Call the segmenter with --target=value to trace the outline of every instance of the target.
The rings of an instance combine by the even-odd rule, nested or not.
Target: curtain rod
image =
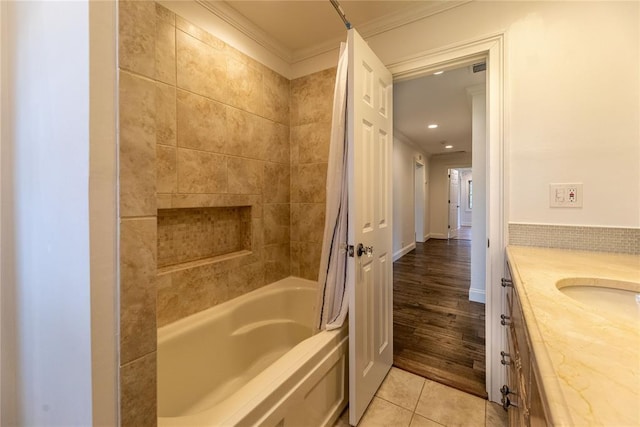
[[[347,18],[341,6],[337,0],[329,0],[344,23],[347,29],[351,29],[351,24]]]

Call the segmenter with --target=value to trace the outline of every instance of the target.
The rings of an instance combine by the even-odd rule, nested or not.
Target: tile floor
[[[358,426],[365,427],[385,426],[394,427],[439,427],[443,426],[496,427],[504,427],[508,425],[507,414],[499,405],[397,368],[392,367]],[[347,409],[333,427],[349,427]]]

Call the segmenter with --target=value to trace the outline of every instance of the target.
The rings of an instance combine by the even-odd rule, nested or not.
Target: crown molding
[[[305,48],[293,51],[270,36],[233,8],[223,1],[205,0],[196,0],[197,3],[278,57],[291,64],[297,63],[335,50],[346,37],[336,38]],[[452,0],[426,4],[417,1],[415,6],[399,11],[365,23],[358,23],[357,29],[364,39],[378,35],[391,30],[468,3],[473,0]]]
[[[290,64],[292,63],[292,51],[284,46],[231,7],[223,1],[205,0],[196,0],[196,2],[215,15],[257,43],[276,56]]]

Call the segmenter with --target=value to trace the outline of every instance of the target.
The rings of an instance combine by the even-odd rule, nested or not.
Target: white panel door
[[[355,247],[354,257],[349,259],[350,274],[349,317],[349,421],[352,426],[357,424],[390,368],[393,360],[392,277],[392,226],[391,222],[392,180],[391,170],[392,150],[392,78],[391,74],[355,30],[348,31],[349,57],[348,80],[348,94],[349,204],[348,226],[349,230],[349,244]],[[359,245],[365,249],[359,251]]]
[[[449,211],[448,234],[448,238],[456,238],[459,226],[459,172],[454,169],[449,169]]]

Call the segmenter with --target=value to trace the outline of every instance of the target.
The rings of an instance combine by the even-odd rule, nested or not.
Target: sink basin
[[[607,317],[611,316],[640,323],[640,283],[594,278],[568,278],[560,280],[556,283],[556,287],[567,296],[588,306],[602,315]]]

